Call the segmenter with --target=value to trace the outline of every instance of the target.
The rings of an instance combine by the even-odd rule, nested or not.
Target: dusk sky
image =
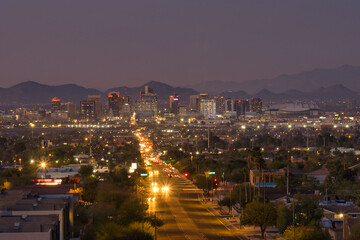
[[[333,68],[345,64],[360,65],[360,1],[315,0],[288,1],[272,0],[261,1],[247,0],[124,0],[104,1],[80,0],[74,1],[0,0],[0,87],[7,87],[29,80],[52,85],[75,83],[83,86],[104,89],[126,85],[137,86],[152,80],[160,81],[176,86],[180,86],[209,80],[240,81],[273,77],[285,73],[290,74],[318,68]]]

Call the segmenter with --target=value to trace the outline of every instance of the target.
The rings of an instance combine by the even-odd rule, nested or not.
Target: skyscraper
[[[198,111],[198,109],[199,99],[200,95],[192,95],[189,97],[190,103],[190,110],[193,111]]]
[[[51,104],[51,111],[52,113],[57,111],[61,111],[61,100],[59,98],[55,97],[53,99],[52,97]]]
[[[176,95],[170,95],[169,100],[169,104],[170,112],[175,114],[176,115],[178,114],[179,102],[180,102],[179,98],[180,97],[175,94]]]
[[[153,93],[151,89],[147,86],[145,86],[145,92],[141,92],[140,95],[140,100],[139,98],[136,102],[136,113],[141,116],[149,117],[156,116],[157,114],[157,97],[155,93]]]
[[[354,99],[346,99],[346,104],[347,110],[352,110],[356,109],[356,100]]]
[[[217,97],[214,97],[215,102],[216,100],[216,111],[217,113],[222,114],[225,112],[225,104],[224,97],[222,96],[216,96]]]
[[[75,118],[76,114],[76,104],[74,103],[69,102],[65,104],[66,108],[66,112],[67,111],[70,118]]]
[[[81,119],[84,120],[88,121],[92,121],[96,119],[95,108],[95,102],[93,101],[83,100],[85,101],[80,101],[80,109]]]
[[[248,112],[249,112],[250,108],[249,100],[237,100],[235,105],[237,116],[238,117],[242,115],[243,116],[245,116],[245,113]]]
[[[101,95],[88,95],[88,101],[94,101],[95,103],[95,119],[96,117],[98,119],[102,117],[102,110],[101,99]]]
[[[227,98],[225,101],[225,112],[230,112],[234,111],[234,102],[231,98]]]
[[[108,95],[108,99],[109,113],[111,117],[119,117],[120,115],[120,96],[119,92],[110,92]]]
[[[252,112],[261,113],[262,111],[262,99],[260,98],[252,98],[251,101],[251,110]]]
[[[216,117],[216,101],[213,99],[204,99],[200,100],[200,113],[207,119],[211,119]]]

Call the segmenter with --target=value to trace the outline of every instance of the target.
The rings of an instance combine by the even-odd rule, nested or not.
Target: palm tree
[[[254,147],[250,152],[250,156],[253,163],[256,169],[260,171],[266,168],[266,166],[264,158],[263,159],[260,147]]]

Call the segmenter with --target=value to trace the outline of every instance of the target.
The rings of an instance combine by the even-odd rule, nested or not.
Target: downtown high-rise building
[[[217,96],[215,97],[214,98],[215,102],[216,100],[216,112],[219,114],[223,114],[225,111],[225,101],[223,96]]]
[[[201,100],[200,101],[200,112],[204,117],[206,119],[212,119],[216,117],[216,101],[213,99],[203,99]]]
[[[72,119],[76,117],[76,104],[71,102],[67,102],[66,104],[65,102],[65,109],[68,114],[69,117],[72,118]]]
[[[145,86],[145,91],[140,93],[140,97],[137,101],[136,99],[136,114],[143,117],[153,117],[157,115],[157,95],[147,86]]]
[[[61,104],[61,99],[56,97],[54,97],[53,99],[52,97],[51,104],[51,112],[53,113],[59,111],[63,110],[62,109]]]
[[[192,95],[189,97],[190,103],[190,105],[189,106],[191,111],[198,111],[199,107],[199,99],[200,95]]]
[[[262,99],[260,98],[252,98],[251,101],[251,110],[252,112],[261,113],[262,111]]]
[[[109,117],[119,117],[120,115],[120,96],[119,92],[109,92],[108,97]]]
[[[96,107],[95,101],[83,100],[84,101],[80,101],[80,115],[82,120],[88,121],[92,121],[96,120]]]
[[[174,94],[176,95],[170,95],[169,100],[169,106],[170,112],[175,114],[176,115],[178,114],[179,110],[180,99],[178,95]]]
[[[101,95],[88,95],[88,101],[94,101],[95,103],[95,118],[100,119],[102,116],[102,108],[101,99]]]
[[[131,101],[130,96],[121,96],[119,92],[110,92],[108,95],[108,103],[109,111],[108,115],[111,117],[122,117],[128,115],[130,115],[131,111]]]
[[[236,115],[237,117],[241,116],[245,116],[246,112],[249,112],[250,110],[250,105],[249,100],[245,99],[247,100],[237,100],[235,105]]]
[[[224,108],[225,108],[225,112],[233,112],[234,110],[234,102],[231,98],[227,98],[225,101]]]

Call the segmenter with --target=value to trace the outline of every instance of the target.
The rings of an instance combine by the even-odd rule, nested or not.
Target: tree
[[[280,233],[284,233],[287,228],[292,221],[292,213],[288,206],[283,205],[279,207],[277,213],[278,211],[276,225]]]
[[[320,225],[320,221],[323,215],[323,211],[319,208],[318,207],[318,201],[314,198],[306,196],[296,195],[295,197],[295,201],[293,201],[293,204],[295,204],[295,224],[298,226],[312,226],[317,227]]]
[[[194,184],[199,188],[205,190],[203,191],[207,190],[210,190],[211,186],[211,182],[208,177],[207,179],[205,175],[206,174],[197,174],[195,177],[195,179]]]
[[[360,221],[357,221],[353,227],[351,229],[351,233],[349,237],[345,239],[352,240],[356,240],[360,239]]]
[[[151,226],[137,222],[125,227],[123,225],[112,222],[109,222],[102,224],[98,229],[96,233],[96,239],[99,240],[149,240],[153,239],[152,236],[151,232],[153,231]]]
[[[262,238],[264,238],[264,234],[267,228],[276,224],[276,220],[277,214],[274,204],[270,203],[266,203],[255,201],[246,205],[245,209],[242,214],[241,217],[241,221],[246,225],[252,225],[259,226],[261,231]]]
[[[93,173],[93,167],[90,165],[84,165],[82,166],[81,166],[78,172],[78,174],[79,174],[81,178],[84,178],[82,179],[90,177]]]
[[[17,142],[14,146],[14,152],[17,154],[24,152],[26,150],[26,146],[24,142]]]
[[[225,206],[228,207],[228,214],[230,214],[230,211],[233,204],[231,197],[232,196],[227,196],[225,197],[217,203],[221,206]]]
[[[284,235],[284,239],[287,240],[315,240],[313,239],[320,240],[330,240],[332,239],[329,233],[325,231],[324,231],[320,228],[306,226],[302,226],[302,227],[295,228],[295,232],[293,228],[294,227],[290,227],[285,231]]]
[[[254,147],[251,151],[250,153],[251,159],[252,160],[254,164],[256,169],[261,170],[265,168],[266,166],[265,161],[262,155],[260,147]]]

